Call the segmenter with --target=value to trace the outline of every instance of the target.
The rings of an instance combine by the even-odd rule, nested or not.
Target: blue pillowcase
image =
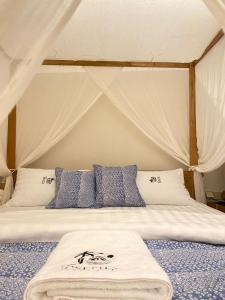
[[[136,182],[137,170],[137,166],[133,165],[124,167],[105,167],[98,165],[93,165],[96,185],[96,192],[95,207],[142,207],[146,206],[145,203],[140,194]]]
[[[56,201],[58,194],[59,188],[60,190],[61,177],[63,170],[63,168],[57,167],[55,169],[55,183],[56,185],[55,190],[55,194],[54,198],[50,201],[46,207],[47,208],[55,208],[56,206]]]
[[[57,195],[55,203],[55,208],[93,208],[95,201],[95,186],[94,171],[66,171],[64,170],[61,174],[61,179],[60,188]]]

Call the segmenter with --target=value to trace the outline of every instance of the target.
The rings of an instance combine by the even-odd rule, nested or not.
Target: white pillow
[[[17,177],[15,189],[11,200],[8,201],[7,206],[44,206],[48,204],[53,198],[55,194],[55,170],[36,169],[26,168],[19,168],[17,172]]]
[[[182,169],[176,169],[178,170],[164,171],[138,171],[136,181],[140,193],[142,197],[147,205],[151,204],[178,205],[193,205],[193,202],[187,190],[184,185],[184,178]]]

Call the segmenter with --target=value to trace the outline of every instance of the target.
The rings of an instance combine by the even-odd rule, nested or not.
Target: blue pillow
[[[55,204],[55,208],[93,208],[95,201],[95,188],[94,171],[65,171],[65,169],[62,173],[61,178],[60,188],[56,200]]]
[[[46,207],[47,208],[54,208],[56,207],[55,203],[58,195],[58,193],[60,186],[61,181],[61,177],[63,170],[63,168],[57,167],[55,169],[55,194],[54,198],[50,201]]]
[[[122,167],[105,167],[98,165],[93,165],[96,183],[96,196],[95,207],[144,207],[145,203],[140,194],[136,182],[137,170],[137,166],[134,165]]]

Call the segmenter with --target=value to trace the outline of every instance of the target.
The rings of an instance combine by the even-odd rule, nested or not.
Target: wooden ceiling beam
[[[197,65],[207,54],[220,40],[224,35],[224,33],[222,29],[221,29],[212,40],[203,52],[201,56],[197,59],[191,62],[167,62],[135,61],[121,61],[99,60],[78,60],[56,59],[45,59],[42,64],[43,65],[60,66],[83,66],[106,67],[139,67],[162,68],[190,68],[191,65]]]
[[[104,61],[98,60],[100,61],[86,60],[63,60],[59,59],[55,60],[49,59],[45,59],[42,64],[45,65],[69,66],[84,66],[105,67],[141,67],[162,68],[188,68],[190,67],[190,63],[169,62],[151,62],[131,61]]]
[[[224,33],[222,29],[221,29],[212,40],[203,52],[199,59],[193,61],[193,64],[196,66],[208,53],[221,39],[224,35]]]

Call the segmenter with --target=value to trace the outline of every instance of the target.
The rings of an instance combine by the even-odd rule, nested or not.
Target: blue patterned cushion
[[[56,177],[55,181],[56,185],[55,190],[55,195],[54,197],[49,203],[46,207],[47,208],[55,208],[56,206],[56,201],[58,193],[60,186],[61,181],[61,177],[63,170],[63,168],[57,167],[55,169],[55,179]]]
[[[94,207],[95,197],[95,184],[94,175],[93,171],[67,171],[63,170],[61,177],[61,182],[60,187],[56,201],[56,208],[90,208]]]
[[[136,184],[137,167],[134,165],[123,167],[105,167],[98,165],[93,165],[96,183],[96,196],[95,207],[142,207],[146,205],[140,194]]]

